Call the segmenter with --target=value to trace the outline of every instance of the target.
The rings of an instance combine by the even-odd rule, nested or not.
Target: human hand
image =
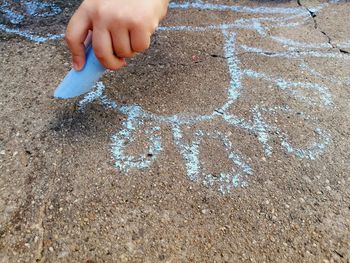
[[[85,0],[72,17],[67,28],[65,37],[70,50],[72,54],[73,66],[76,70],[80,70],[84,67],[85,61],[85,49],[84,42],[90,29],[92,32],[92,43],[95,54],[103,66],[109,69],[116,70],[126,65],[125,58],[133,57],[137,52],[142,52],[148,48],[150,44],[150,37],[154,32],[162,18],[166,15],[168,0]]]

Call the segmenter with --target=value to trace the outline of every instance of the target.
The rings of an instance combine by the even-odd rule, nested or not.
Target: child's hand
[[[88,34],[89,30],[93,31],[92,38],[93,46],[96,56],[105,67],[114,70],[118,69],[125,65],[125,59],[134,56],[136,52],[141,52],[147,49],[150,44],[150,38],[161,19],[166,15],[168,0],[85,0],[73,16],[68,25],[66,33],[66,40],[72,53],[73,65],[76,70],[80,70],[84,67],[85,61],[85,51],[84,42]]]

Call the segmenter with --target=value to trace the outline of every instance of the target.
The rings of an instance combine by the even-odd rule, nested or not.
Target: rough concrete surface
[[[154,36],[149,50],[128,62],[129,66],[117,72],[108,72],[95,90],[87,96],[65,101],[53,99],[53,91],[70,68],[70,56],[61,35],[69,18],[79,1],[13,1],[0,1],[0,262],[350,262],[350,88],[350,4],[345,1],[176,1],[171,4],[168,16]]]

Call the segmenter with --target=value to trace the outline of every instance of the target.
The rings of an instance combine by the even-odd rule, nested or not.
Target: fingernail
[[[74,57],[73,60],[73,68],[78,71],[80,71],[82,69],[83,65],[83,61],[82,61],[81,57]]]
[[[123,59],[123,67],[127,66],[127,63],[125,59]]]

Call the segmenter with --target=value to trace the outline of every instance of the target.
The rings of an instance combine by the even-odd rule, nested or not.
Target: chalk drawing
[[[12,33],[26,38],[32,41],[39,42],[44,42],[50,40],[55,40],[63,38],[65,34],[52,34],[48,33],[42,35],[31,32],[27,30],[21,29],[20,24],[26,21],[26,16],[33,17],[37,17],[46,18],[56,16],[62,12],[61,8],[55,4],[51,3],[37,1],[17,0],[7,1],[9,0],[2,0],[0,6],[0,14],[4,15],[5,19],[8,19],[10,23],[0,24],[0,31],[8,33]],[[14,3],[21,8],[22,11],[16,10],[12,7],[11,2]]]
[[[186,112],[170,115],[160,115],[144,110],[140,105],[126,105],[118,103],[107,96],[103,82],[97,83],[95,89],[84,97],[78,104],[79,109],[83,111],[88,103],[100,103],[107,109],[112,109],[127,115],[126,120],[122,122],[122,128],[111,136],[111,147],[116,169],[126,174],[133,170],[150,168],[163,152],[164,142],[162,135],[163,127],[170,127],[174,144],[182,158],[187,176],[189,180],[218,191],[223,194],[227,194],[237,187],[247,187],[254,172],[250,158],[239,152],[233,140],[234,136],[232,132],[217,130],[217,126],[210,127],[210,123],[221,123],[228,127],[238,129],[255,137],[266,157],[272,156],[276,150],[276,137],[279,142],[279,149],[300,159],[314,160],[323,154],[332,140],[328,131],[320,126],[318,119],[290,106],[278,105],[271,107],[256,105],[250,109],[252,118],[245,119],[231,112],[230,108],[240,98],[245,87],[243,78],[257,79],[270,83],[272,87],[277,88],[301,104],[326,110],[333,106],[333,99],[328,86],[322,82],[294,81],[281,76],[273,76],[265,72],[242,67],[239,58],[239,53],[250,53],[255,56],[289,59],[298,63],[302,74],[306,72],[320,80],[326,80],[332,83],[350,83],[350,78],[338,78],[322,74],[310,66],[306,59],[331,59],[339,61],[349,60],[350,56],[332,48],[328,42],[320,43],[307,43],[280,36],[274,36],[267,33],[274,28],[286,28],[297,27],[312,21],[309,11],[301,7],[286,8],[276,7],[253,7],[207,3],[200,1],[178,3],[172,2],[169,7],[173,9],[194,9],[212,12],[229,12],[238,13],[235,20],[226,23],[203,26],[184,25],[180,26],[163,26],[158,28],[159,33],[168,31],[203,32],[220,31],[224,37],[223,50],[230,79],[227,89],[227,100],[210,114],[197,114]],[[0,10],[12,24],[12,27],[0,24],[0,30],[10,33],[14,33],[34,41],[41,42],[53,39],[59,39],[63,35],[39,35],[26,31],[21,31],[18,26],[26,15],[45,17],[58,15],[62,10],[56,5],[31,1],[22,1],[25,13],[20,14],[11,9],[8,1],[2,1]],[[206,139],[214,140],[225,150],[232,169],[215,174],[204,171],[200,153]],[[293,116],[313,128],[313,135],[303,147],[292,141],[290,134],[268,119],[274,116]],[[251,30],[269,41],[283,46],[286,51],[276,51],[238,43],[237,39],[240,29]],[[133,155],[128,152],[130,145],[137,144],[141,136],[147,139],[143,152]],[[317,5],[308,9],[316,13],[339,1],[333,1],[329,3]],[[337,48],[348,48],[350,40],[338,44]],[[208,129],[193,128],[200,123],[206,123]],[[251,18],[240,18],[239,13],[251,14]],[[191,130],[185,139],[185,128]]]

